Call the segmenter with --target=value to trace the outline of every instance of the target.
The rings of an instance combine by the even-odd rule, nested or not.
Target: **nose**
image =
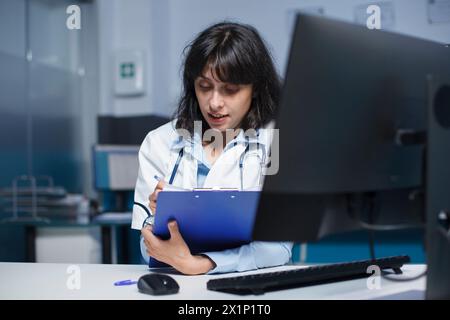
[[[212,110],[213,111],[217,111],[224,107],[224,100],[222,96],[218,90],[213,90],[212,95],[210,101],[210,107]]]

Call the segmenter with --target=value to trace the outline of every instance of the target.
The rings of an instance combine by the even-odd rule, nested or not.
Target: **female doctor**
[[[135,191],[135,204],[133,210],[132,228],[141,230],[141,253],[146,261],[151,257],[170,265],[180,272],[186,274],[223,273],[283,265],[291,259],[292,243],[276,242],[253,242],[234,249],[192,255],[175,221],[169,223],[170,240],[163,240],[152,234],[152,219],[157,210],[157,194],[168,185],[190,189],[217,187],[247,189],[261,188],[263,168],[268,162],[268,151],[271,137],[267,128],[274,115],[280,97],[280,82],[270,55],[258,32],[252,26],[225,22],[211,26],[199,34],[187,48],[183,72],[183,92],[174,120],[150,132],[142,143],[139,153],[139,170]]]

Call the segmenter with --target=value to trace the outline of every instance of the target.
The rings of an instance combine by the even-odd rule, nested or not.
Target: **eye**
[[[240,90],[239,86],[235,85],[226,85],[224,89],[227,94],[234,94],[238,92]]]
[[[207,83],[198,83],[198,88],[202,91],[207,91],[211,89],[211,86]]]

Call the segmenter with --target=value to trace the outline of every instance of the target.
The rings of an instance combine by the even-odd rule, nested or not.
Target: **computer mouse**
[[[155,273],[151,273],[140,277],[137,284],[139,291],[142,293],[153,295],[161,295],[174,294],[179,291],[179,286],[175,279],[168,275]]]

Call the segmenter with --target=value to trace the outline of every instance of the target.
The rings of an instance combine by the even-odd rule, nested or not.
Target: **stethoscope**
[[[246,135],[246,146],[244,151],[241,155],[239,160],[240,178],[240,185],[241,189],[239,190],[244,190],[244,174],[243,176],[244,168],[244,163],[247,156],[250,150],[250,143],[248,138]],[[169,184],[172,184],[178,171],[178,169],[184,154],[184,149],[182,148],[179,152],[176,162],[174,166],[169,180]],[[260,170],[262,170],[262,168],[265,163],[266,154],[265,150],[265,146],[257,142],[256,148],[258,152],[260,148],[262,152],[262,157],[257,151],[257,157],[259,158]],[[260,171],[258,184],[260,187],[262,173]],[[235,142],[235,146],[238,144]]]

